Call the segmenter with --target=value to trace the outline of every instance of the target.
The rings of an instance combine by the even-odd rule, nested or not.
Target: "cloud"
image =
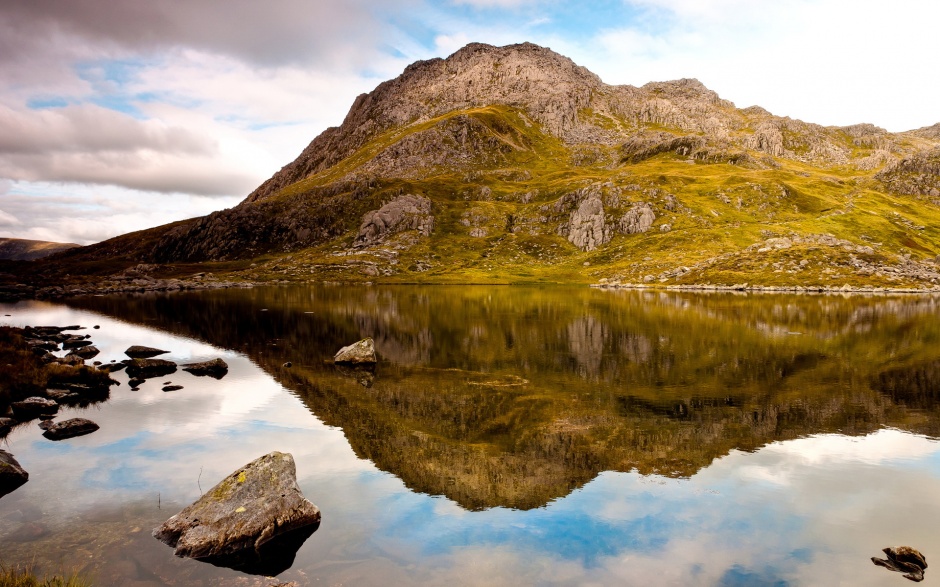
[[[18,218],[0,209],[0,227],[21,225],[22,223]]]

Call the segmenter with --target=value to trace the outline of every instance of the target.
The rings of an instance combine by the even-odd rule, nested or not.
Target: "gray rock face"
[[[296,472],[293,457],[287,453],[273,452],[251,462],[228,476],[197,501],[169,519],[153,531],[154,537],[173,547],[177,556],[208,559],[235,555],[244,551],[257,552],[268,542],[284,534],[320,523],[320,510],[303,496],[296,482]]]
[[[173,373],[177,370],[177,366],[175,362],[159,359],[138,359],[140,358],[122,361],[127,365],[126,371],[131,378],[141,378],[145,379],[163,376]]]
[[[646,203],[635,204],[621,219],[620,224],[620,231],[625,234],[635,234],[647,232],[651,227],[656,217],[651,207]]]
[[[73,418],[67,420],[52,424],[45,428],[44,437],[51,440],[61,440],[89,434],[99,429],[97,424],[89,420],[82,418]]]
[[[408,230],[416,230],[423,236],[429,236],[434,227],[434,218],[431,214],[431,201],[423,196],[401,195],[379,209],[365,214],[354,244],[358,246],[367,246],[380,242],[389,235]]]
[[[334,362],[338,364],[372,364],[376,363],[376,358],[374,346],[374,342],[372,338],[366,338],[351,345],[341,348],[334,357]]]
[[[608,242],[610,238],[609,230],[605,223],[604,205],[598,196],[592,196],[583,201],[571,214],[568,227],[568,240],[583,251],[591,251]]]
[[[126,355],[132,358],[149,358],[170,352],[169,351],[138,345],[134,345],[125,350]]]
[[[0,497],[8,494],[27,482],[29,475],[20,465],[10,453],[0,450]]]
[[[182,366],[182,370],[189,372],[197,376],[210,376],[217,379],[221,379],[228,371],[228,365],[220,357],[212,360],[196,363],[186,364]]]

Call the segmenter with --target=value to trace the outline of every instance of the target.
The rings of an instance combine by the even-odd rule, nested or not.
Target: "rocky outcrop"
[[[619,225],[620,231],[625,234],[636,234],[648,232],[656,218],[657,217],[648,203],[640,203],[634,205],[631,209],[627,211],[621,219]]]
[[[596,195],[588,198],[581,202],[577,209],[572,212],[568,224],[568,240],[583,251],[591,251],[608,242],[611,236],[605,221],[605,214],[603,202]]]
[[[182,365],[182,370],[197,376],[209,376],[219,380],[226,375],[228,371],[228,364],[220,358],[211,360],[202,362],[186,364]]]
[[[431,214],[431,201],[427,198],[410,194],[400,196],[376,210],[364,214],[354,245],[362,247],[372,245],[380,242],[390,235],[409,230],[414,230],[423,236],[429,236],[434,227],[434,218]]]
[[[0,238],[0,260],[12,260],[29,261],[45,257],[80,246],[80,245],[72,243],[62,243],[10,238]]]
[[[0,497],[10,493],[27,482],[29,477],[28,473],[24,470],[12,455],[6,451],[0,450]]]
[[[898,160],[874,176],[884,184],[886,188],[896,193],[934,198],[940,198],[940,147],[929,151],[920,153]]]
[[[252,561],[269,542],[304,529],[315,529],[319,524],[321,516],[319,509],[304,497],[296,481],[296,470],[293,458],[290,454],[273,452],[255,460],[229,475],[194,503],[169,519],[153,531],[153,536],[175,549],[176,556],[194,558],[228,566],[237,566],[230,561]]]
[[[74,418],[67,420],[52,424],[45,428],[43,435],[48,439],[57,441],[84,435],[89,434],[99,429],[99,427],[95,422],[82,418]]]
[[[359,341],[351,345],[341,348],[334,356],[334,363],[338,364],[359,365],[376,363],[376,357],[373,338],[369,337]]]

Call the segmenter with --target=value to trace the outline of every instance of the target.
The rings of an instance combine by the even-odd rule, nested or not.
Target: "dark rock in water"
[[[167,385],[162,388],[162,391],[167,392],[176,391],[184,388],[183,387],[182,385]]]
[[[67,340],[62,343],[62,349],[76,349],[92,345],[92,342],[86,339],[82,338],[83,339],[71,339]]]
[[[243,573],[271,577],[276,576],[292,567],[296,554],[304,543],[319,527],[319,521],[307,526],[280,535],[265,543],[256,550],[246,549],[232,555],[214,556],[198,559],[216,566],[230,568]],[[294,583],[285,583],[284,586],[297,585]]]
[[[90,345],[72,351],[70,354],[75,355],[84,359],[90,359],[96,356],[101,352],[96,346]]]
[[[283,363],[282,367],[287,368],[291,368],[292,366],[292,362],[288,361],[288,362]]]
[[[141,378],[146,379],[158,377],[176,372],[177,368],[177,364],[171,361],[159,359],[146,359],[136,358],[123,361],[127,366],[127,372],[130,377],[136,379]]]
[[[912,581],[919,582],[924,579],[924,572],[928,565],[925,558],[920,552],[913,548],[906,546],[895,547],[897,548],[887,547],[882,550],[887,555],[887,559],[883,559],[876,557],[871,557],[872,562],[877,566],[882,566],[892,571],[904,573],[902,576]]]
[[[39,424],[38,425],[39,428],[43,430],[47,430],[53,426],[55,425],[55,424],[54,420],[50,419],[45,419],[47,420],[41,420]]]
[[[226,375],[228,371],[228,366],[220,357],[212,360],[203,362],[187,364],[182,366],[182,370],[189,372],[197,376],[209,376],[218,379],[220,379]]]
[[[15,416],[18,420],[28,420],[37,417],[42,414],[56,414],[59,408],[59,404],[55,401],[50,399],[39,397],[31,397],[24,400],[10,403]]]
[[[43,340],[31,340],[27,342],[29,348],[38,354],[37,350],[48,351],[59,351],[59,346],[56,342]]]
[[[338,364],[372,364],[376,363],[376,358],[374,346],[374,342],[372,338],[366,338],[351,345],[341,348],[334,357],[334,362]]]
[[[297,549],[320,523],[320,510],[303,496],[296,482],[296,471],[293,457],[287,453],[273,452],[252,462],[228,476],[196,502],[169,519],[153,531],[153,536],[176,549],[176,556],[197,558],[214,564],[267,575],[277,574],[283,563],[284,552],[279,552],[281,544],[271,544],[278,538],[291,542],[290,561]],[[283,559],[268,566],[267,558],[273,555]]]
[[[125,353],[128,357],[144,359],[153,357],[162,354],[168,353],[169,351],[157,349],[156,348],[137,345],[133,345],[126,350]]]
[[[128,382],[129,386],[133,388],[139,387],[141,385],[146,382],[146,380],[142,378],[131,378]]]
[[[89,420],[82,418],[73,418],[54,424],[46,429],[43,436],[51,440],[61,440],[88,434],[98,430],[99,426],[95,423]]]
[[[20,465],[10,453],[0,450],[0,497],[10,493],[24,484],[28,481],[29,475]]]
[[[97,366],[99,370],[104,371],[111,373],[119,371],[125,369],[126,365],[123,363],[109,363]]]
[[[0,417],[0,438],[7,436],[17,422],[17,421],[11,418]]]
[[[77,355],[73,354],[69,354],[64,357],[53,359],[58,363],[66,365],[79,366],[84,365],[84,359]]]

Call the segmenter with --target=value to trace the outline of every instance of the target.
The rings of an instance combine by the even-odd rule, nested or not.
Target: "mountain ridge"
[[[756,105],[741,110],[694,79],[612,86],[564,56],[530,43],[497,47],[472,42],[447,58],[415,62],[397,77],[356,98],[342,123],[319,134],[299,155],[232,209],[146,231],[146,238],[118,238],[72,253],[72,261],[90,263],[116,257],[131,263],[233,263],[240,279],[516,282],[520,281],[593,282],[600,279],[671,285],[695,283],[844,284],[932,288],[940,282],[936,262],[940,242],[940,124],[895,134],[868,123],[828,127],[774,115]]]

